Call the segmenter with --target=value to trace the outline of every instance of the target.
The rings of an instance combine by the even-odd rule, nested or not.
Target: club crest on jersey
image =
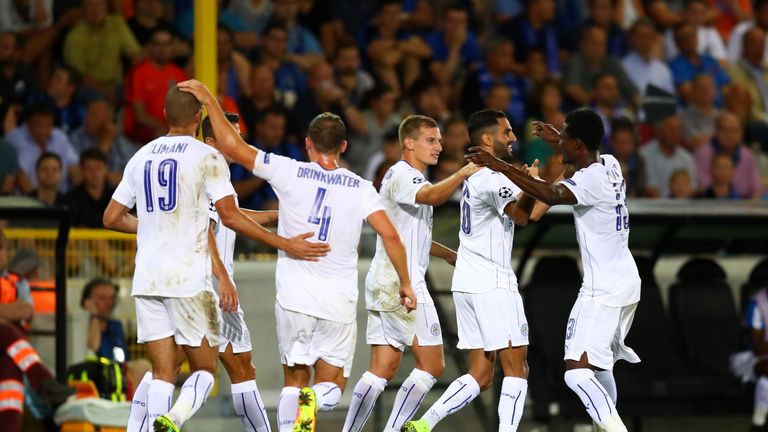
[[[430,331],[433,336],[439,336],[441,331],[439,323],[435,323],[430,327]]]
[[[412,180],[413,184],[420,184],[424,182],[425,181],[424,178],[420,177],[414,177]]]
[[[506,187],[501,187],[498,192],[499,196],[502,198],[508,198],[512,196],[513,195],[513,191],[510,188]]]
[[[522,336],[526,337],[528,336],[529,328],[528,330],[528,325],[527,323],[521,325],[520,330]]]

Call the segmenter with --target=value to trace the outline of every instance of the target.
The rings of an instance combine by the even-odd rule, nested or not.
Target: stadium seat
[[[533,413],[535,417],[542,418],[548,415],[550,402],[560,402],[560,412],[568,412],[570,407],[579,412],[584,411],[577,398],[572,394],[563,381],[564,367],[563,357],[566,322],[582,281],[577,262],[571,256],[542,257],[535,266],[530,282],[522,292],[529,324],[529,363],[530,367],[529,390],[533,402]]]

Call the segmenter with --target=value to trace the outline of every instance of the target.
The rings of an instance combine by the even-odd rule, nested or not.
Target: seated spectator
[[[569,98],[577,105],[585,105],[589,103],[590,96],[596,76],[605,74],[612,75],[617,79],[621,98],[623,103],[629,105],[636,105],[638,100],[638,91],[629,79],[619,61],[614,57],[606,54],[606,35],[603,29],[593,26],[585,29],[582,36],[580,52],[572,56],[566,70],[564,79],[565,91]]]
[[[438,124],[442,128],[446,121],[451,117],[451,113],[447,106],[447,103],[440,91],[439,87],[433,80],[426,76],[423,76],[414,83],[409,92],[409,98],[413,108],[414,114],[424,115],[433,118]]]
[[[431,54],[431,48],[422,38],[401,28],[402,3],[398,0],[381,0],[378,5],[377,14],[373,24],[366,29],[360,38],[359,45],[365,52],[366,57],[370,65],[370,69],[376,76],[379,81],[384,82],[400,94],[411,86],[421,74],[420,61],[428,58]]]
[[[552,76],[559,77],[561,73],[559,35],[556,28],[553,24],[555,17],[555,0],[525,0],[526,8],[524,13],[510,20],[499,28],[499,35],[511,38],[515,47],[515,61],[520,63],[527,59],[530,51],[537,50],[543,53],[545,57],[547,68]]]
[[[40,156],[46,152],[55,153],[60,159],[63,165],[62,178],[59,190],[66,191],[71,185],[80,184],[80,170],[77,164],[78,157],[67,136],[62,130],[53,127],[53,113],[45,104],[35,104],[28,109],[25,123],[7,134],[6,139],[14,145],[18,153],[20,169],[23,174],[19,186],[23,193],[29,193],[38,183],[35,171],[35,167]]]
[[[8,195],[14,192],[16,184],[16,178],[19,172],[18,154],[15,147],[10,143],[0,137],[0,196]]]
[[[287,52],[287,30],[285,26],[279,23],[269,23],[262,37],[261,42],[260,58],[255,63],[264,63],[274,72],[275,85],[278,92],[278,96],[289,109],[293,107],[300,96],[307,92],[307,78],[295,63],[291,62]]]
[[[72,225],[76,227],[103,228],[102,218],[104,211],[109,203],[114,190],[108,180],[107,158],[98,148],[91,148],[83,152],[80,157],[80,161],[83,183],[74,188],[67,194],[66,201],[71,213]]]
[[[738,199],[742,198],[735,192],[733,185],[734,165],[731,155],[724,153],[719,153],[713,156],[710,174],[711,178],[711,183],[709,187],[702,191],[699,195],[700,198],[721,199]]]
[[[334,72],[339,85],[345,92],[348,96],[350,102],[356,106],[362,106],[363,97],[367,91],[373,88],[375,83],[373,77],[366,71],[362,69],[361,64],[360,50],[354,40],[350,39],[342,39],[338,42],[333,62]]]
[[[273,4],[273,13],[271,19],[284,25],[288,31],[287,50],[292,62],[298,65],[303,70],[307,70],[318,61],[324,58],[324,54],[316,35],[300,24],[298,19],[299,11],[299,2],[292,0],[272,0]]]
[[[611,153],[610,138],[612,121],[621,118],[628,118],[632,119],[634,116],[621,101],[619,94],[617,79],[614,76],[606,74],[601,74],[596,77],[592,93],[590,108],[594,110],[601,118],[603,122],[605,134],[603,142],[603,146],[607,153]]]
[[[260,150],[288,157],[297,160],[306,160],[303,149],[294,143],[286,141],[286,112],[281,107],[272,107],[262,112],[255,125],[253,144]],[[277,209],[277,198],[274,192],[266,182],[238,164],[230,165],[231,173],[231,179],[241,207],[251,209]]]
[[[381,149],[371,155],[368,161],[363,177],[373,182],[375,188],[379,190],[384,176],[391,166],[401,159],[401,153],[399,139],[397,128],[393,128],[386,132],[383,138],[383,143]]]
[[[53,48],[60,33],[62,23],[54,22],[53,7],[53,1],[5,1],[0,4],[0,32],[13,32],[25,41],[21,54],[23,62],[34,66],[37,82],[41,84],[49,82],[53,60]]]
[[[705,74],[699,74],[693,80],[691,98],[689,105],[685,108],[681,114],[681,118],[684,138],[687,148],[694,152],[700,145],[709,143],[714,134],[714,126],[716,118],[720,115],[720,110],[715,107],[714,103],[716,92],[715,84],[712,76]]]
[[[696,52],[701,55],[705,55],[711,57],[720,62],[724,65],[727,64],[727,55],[722,38],[716,29],[707,24],[708,17],[710,13],[710,6],[707,0],[686,0],[686,5],[682,15],[683,22],[692,26],[697,36]],[[674,32],[670,29],[665,33],[664,48],[665,57],[668,61],[677,57],[681,53],[676,46]]]
[[[626,31],[615,21],[616,11],[616,0],[588,0],[589,17],[584,22],[581,30],[593,26],[601,27],[607,35],[607,53],[618,58],[624,57],[629,49]],[[566,39],[566,48],[570,51],[577,51],[580,31],[571,33]]]
[[[717,118],[715,125],[715,136],[710,144],[700,146],[694,154],[698,171],[699,184],[699,190],[705,190],[712,184],[711,169],[714,156],[719,153],[725,153],[732,157],[734,165],[733,187],[738,197],[746,199],[759,199],[762,195],[762,181],[754,155],[750,149],[743,142],[743,128],[738,118],[730,112],[725,112]]]
[[[154,33],[159,30],[163,30],[167,31],[174,36],[171,43],[171,56],[173,59],[187,57],[191,54],[191,48],[189,43],[177,37],[173,24],[164,18],[165,14],[164,5],[161,0],[135,0],[133,6],[133,15],[127,22],[127,23],[138,43],[148,51]]]
[[[111,184],[117,185],[122,177],[126,164],[139,148],[133,143],[120,133],[114,119],[114,109],[106,99],[95,99],[88,104],[84,125],[72,133],[70,139],[75,150],[79,155],[89,149],[97,149],[106,155],[108,168],[108,177]]]
[[[61,192],[62,168],[61,158],[56,153],[43,153],[36,162],[35,170],[38,181],[37,188],[31,191],[28,195],[51,207],[62,207],[65,203],[65,195]]]
[[[121,16],[107,14],[107,0],[83,0],[83,18],[70,30],[65,39],[63,56],[66,63],[80,73],[83,78],[83,85],[101,92],[110,99],[115,99],[118,87],[122,84],[124,75],[123,64],[123,56],[127,57],[133,65],[140,60],[140,46],[125,21]]]
[[[1,32],[0,37],[0,119],[1,134],[7,134],[17,126],[23,106],[29,99],[35,88],[35,80],[33,72],[22,60],[22,48],[19,36],[10,32]]]
[[[250,96],[241,96],[237,102],[240,112],[241,121],[247,125],[249,131],[253,131],[253,129],[257,119],[263,111],[275,105],[281,104],[275,86],[275,79],[272,70],[264,63],[257,63],[251,69],[251,77],[250,82],[251,92]],[[250,135],[244,135],[246,140],[250,139]]]
[[[681,199],[690,199],[696,196],[695,191],[691,177],[688,171],[684,169],[677,169],[671,175],[669,181],[669,194],[666,198]]]
[[[88,350],[99,356],[120,362],[127,360],[128,351],[122,323],[112,317],[118,298],[119,286],[106,279],[97,278],[89,281],[82,291],[80,304],[83,309],[90,313],[87,335]]]
[[[667,64],[657,59],[654,55],[654,46],[657,35],[655,24],[649,18],[639,18],[630,29],[630,41],[631,51],[622,59],[622,65],[628,76],[638,90],[641,97],[645,96],[650,84],[671,94],[676,93],[671,72]]]
[[[163,135],[168,131],[164,110],[166,92],[177,83],[188,79],[187,75],[182,69],[171,62],[171,49],[172,37],[170,31],[163,29],[159,29],[153,33],[149,46],[149,58],[134,68],[126,79],[126,106],[124,120],[124,129],[126,136],[138,143],[143,144]]]
[[[560,130],[566,117],[562,110],[562,102],[563,98],[559,84],[555,81],[551,79],[541,83],[535,87],[532,93],[530,107],[531,105],[532,116],[527,120],[525,128],[525,133],[518,137],[525,141],[518,157],[526,164],[530,166],[537,158],[540,162],[541,168],[546,164],[553,152],[551,145],[539,137],[533,134],[533,121],[542,121],[553,125]]]
[[[727,70],[733,84],[743,87],[749,94],[751,103],[750,122],[759,122],[764,123],[768,122],[768,70],[763,54],[765,50],[766,38],[766,32],[759,27],[754,27],[744,33],[743,38],[743,44],[742,57]]]
[[[751,21],[754,15],[751,0],[708,0],[710,7],[710,16],[715,16],[713,25],[720,35],[723,41],[728,41],[731,36],[733,30],[741,21]]]
[[[481,60],[481,51],[475,34],[468,28],[468,13],[466,9],[458,4],[451,4],[444,10],[439,29],[426,36],[426,41],[431,50],[431,60],[429,66],[430,73],[441,86],[446,88],[457,82],[462,82],[467,72],[476,66]]]
[[[359,116],[350,116],[347,121],[349,141],[345,155],[351,170],[362,175],[372,154],[381,150],[384,134],[393,127],[398,127],[401,118],[397,111],[397,97],[394,91],[385,84],[380,84],[369,90],[364,103],[364,108]]]
[[[646,170],[646,195],[651,198],[666,197],[670,195],[669,185],[671,176],[674,171],[681,169],[687,171],[691,181],[695,184],[697,175],[696,166],[693,158],[683,145],[680,116],[674,115],[661,121],[655,125],[655,138],[640,149],[640,154],[644,159]]]
[[[626,184],[626,197],[641,197],[645,195],[646,168],[645,163],[638,150],[638,137],[635,125],[630,119],[623,117],[615,119],[611,122],[610,147],[612,150],[612,155],[619,161]]]
[[[64,65],[58,65],[54,70],[45,92],[38,92],[31,98],[29,103],[33,103],[42,102],[47,104],[54,113],[54,126],[59,128],[68,134],[81,126],[85,115],[85,107],[78,92],[80,81],[80,75],[73,69]]]
[[[728,40],[728,58],[730,63],[737,63],[742,57],[742,46],[744,33],[752,28],[757,27],[766,32],[766,43],[763,55],[763,59],[768,61],[768,0],[756,0],[754,3],[754,19],[746,20],[739,23],[733,30]]]
[[[728,76],[717,61],[711,56],[704,54],[699,54],[696,49],[697,45],[697,35],[695,27],[688,23],[684,23],[677,26],[674,31],[675,41],[680,54],[672,60],[669,64],[677,91],[683,102],[690,103],[692,99],[692,79],[699,74],[710,74],[714,78],[717,90],[715,104],[719,107],[723,106],[723,93],[726,86],[730,81]]]
[[[299,99],[291,112],[289,129],[295,136],[296,142],[305,137],[306,128],[313,118],[323,112],[331,112],[338,115],[343,115],[349,122],[349,118],[357,116],[357,121],[361,122],[360,113],[355,106],[350,103],[346,93],[336,84],[332,69],[326,61],[321,61],[310,70],[307,84],[308,92]]]
[[[0,229],[0,380],[3,384],[3,390],[0,394],[0,421],[5,432],[21,432],[24,405],[25,381],[31,389],[41,400],[55,408],[62,404],[76,391],[58,382],[43,364],[37,351],[30,343],[22,329],[23,324],[32,320],[34,313],[30,288],[27,281],[8,271],[8,244],[2,229]]]
[[[526,83],[524,79],[513,72],[513,56],[514,48],[510,40],[492,39],[483,46],[483,60],[475,70],[471,72],[465,83],[462,91],[461,106],[463,113],[467,116],[488,106],[482,102],[488,98],[491,87],[495,84],[500,84],[508,88],[509,96],[507,101],[508,105],[499,108],[506,113],[514,130],[523,127],[526,118],[525,103]]]
[[[235,100],[242,96],[248,96],[251,92],[250,84],[251,72],[251,64],[245,56],[239,52],[235,50],[234,39],[234,34],[231,29],[225,26],[219,26],[217,30],[217,63],[219,96],[224,96],[229,97]]]

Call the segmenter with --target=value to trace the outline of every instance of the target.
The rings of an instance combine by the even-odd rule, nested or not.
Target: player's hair
[[[186,126],[195,122],[195,116],[200,110],[202,106],[200,102],[191,93],[185,92],[180,90],[176,84],[167,91],[165,102],[165,113],[169,126],[176,127]]]
[[[38,168],[39,169],[41,164],[46,160],[50,159],[54,160],[58,162],[60,169],[63,166],[62,161],[59,155],[51,152],[43,152],[39,157],[36,162],[35,168],[37,172]]]
[[[117,298],[119,290],[119,285],[115,284],[111,280],[104,278],[94,278],[87,283],[84,288],[81,294],[80,306],[84,308],[86,300],[90,299],[93,293],[93,291],[97,286],[106,285],[110,286],[114,289],[115,295],[115,299]]]
[[[317,151],[324,154],[332,154],[338,152],[345,141],[346,135],[346,126],[339,116],[329,112],[324,112],[315,117],[310,123],[308,127],[307,133]]]
[[[602,120],[600,116],[592,110],[585,108],[581,108],[572,111],[567,114],[565,120],[567,133],[571,138],[578,139],[591,151],[596,151],[600,148],[604,135],[604,128]]]
[[[505,112],[494,109],[483,109],[472,114],[468,120],[468,129],[471,145],[481,145],[481,134],[489,132],[489,130],[498,126],[498,119],[506,118]]]
[[[418,139],[422,129],[438,128],[437,121],[429,117],[421,115],[410,115],[403,120],[398,129],[398,133],[401,150],[404,148],[404,142],[405,138]]]
[[[102,162],[107,165],[107,157],[102,151],[97,148],[90,148],[83,151],[80,155],[80,162],[81,167],[87,160],[96,161]]]
[[[210,118],[210,116],[206,116],[203,120],[201,124],[201,128],[203,139],[214,138],[215,140],[212,124]],[[237,124],[239,121],[239,115],[236,113],[225,111],[224,114],[227,121],[232,124]]]

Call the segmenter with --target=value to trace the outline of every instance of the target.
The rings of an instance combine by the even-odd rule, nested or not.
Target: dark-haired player
[[[328,411],[337,406],[350,371],[354,352],[356,335],[357,271],[357,252],[363,221],[367,221],[381,237],[401,284],[400,299],[407,309],[416,308],[416,299],[409,278],[405,250],[398,233],[380,203],[378,195],[370,182],[339,166],[340,155],[346,148],[346,127],[338,116],[328,113],[319,114],[310,124],[305,142],[311,162],[303,162],[261,151],[245,143],[229,123],[216,100],[201,82],[190,80],[179,84],[180,88],[195,95],[208,109],[219,151],[269,182],[280,200],[278,233],[314,231],[314,240],[330,243],[331,253],[315,262],[301,262],[280,252],[276,272],[277,301],[275,306],[279,349],[284,369],[284,385],[278,405],[278,423],[280,431],[315,431],[315,410]],[[308,388],[313,368],[315,385]]]
[[[616,409],[617,390],[612,372],[613,364],[621,359],[634,363],[641,361],[637,355],[623,343],[630,328],[640,296],[640,279],[635,262],[628,248],[629,216],[625,201],[626,187],[619,162],[612,155],[600,155],[598,150],[604,134],[601,118],[593,110],[579,109],[569,113],[566,117],[562,134],[551,125],[538,122],[534,125],[539,136],[553,144],[559,142],[564,155],[564,162],[573,164],[576,171],[572,177],[552,184],[530,176],[476,147],[472,148],[466,158],[476,163],[504,174],[527,194],[549,205],[572,205],[584,274],[583,283],[567,323],[565,339],[566,384],[578,395],[596,425],[607,432],[627,431]]]
[[[527,389],[528,366],[527,362],[528,326],[511,261],[514,230],[515,225],[526,225],[536,202],[505,176],[484,167],[465,180],[462,195],[461,212],[460,245],[451,287],[456,308],[459,340],[457,348],[469,351],[469,372],[456,379],[420,419],[406,423],[401,430],[417,432],[431,431],[439,421],[463,408],[482,392],[491,387],[497,356],[501,362],[504,377],[498,409],[500,419],[499,432],[516,432],[522,416]],[[511,144],[517,140],[505,114],[499,110],[487,109],[475,113],[467,120],[471,144],[498,156],[508,155]]]

